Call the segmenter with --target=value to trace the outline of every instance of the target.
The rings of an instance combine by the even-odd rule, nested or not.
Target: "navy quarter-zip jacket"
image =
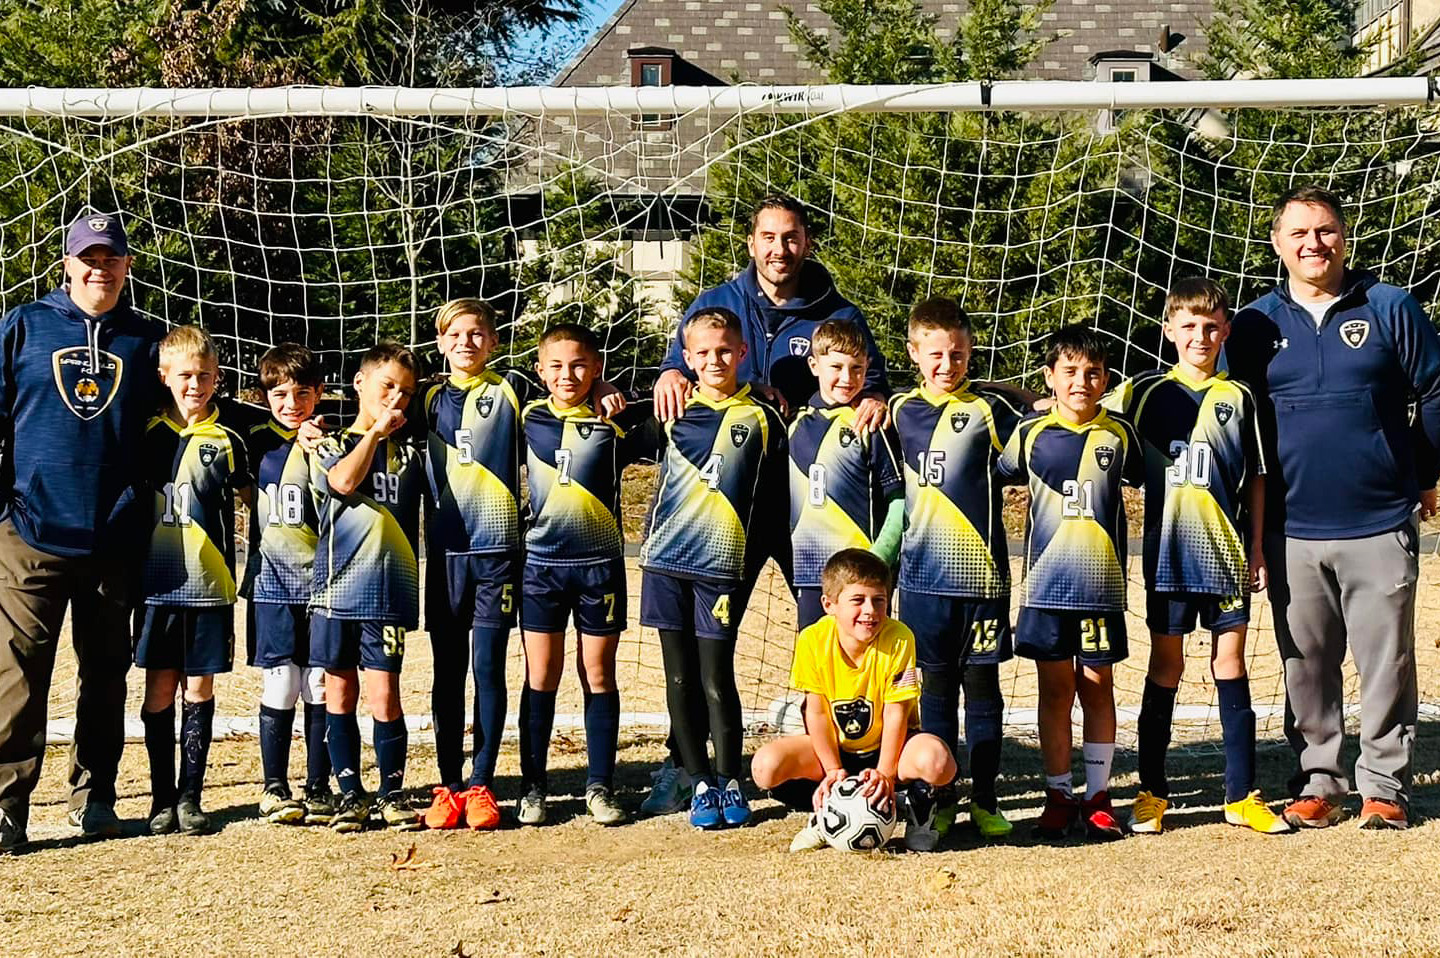
[[[703,308],[724,307],[739,315],[748,351],[738,370],[738,381],[764,383],[780,391],[793,411],[804,405],[816,390],[816,379],[807,366],[814,329],[829,319],[848,320],[857,323],[865,337],[869,361],[865,390],[889,394],[884,359],[860,310],[836,291],[832,277],[823,265],[807,258],[801,268],[798,296],[777,307],[758,287],[754,261],[731,281],[701,292],[685,315],[685,321]],[[671,349],[660,370],[677,369],[693,381],[696,376],[684,363],[683,319]]]
[[[1370,272],[1346,269],[1341,295],[1333,302],[1318,328],[1310,313],[1293,300],[1286,282],[1237,313],[1224,351],[1232,374],[1253,387],[1259,402],[1271,469],[1267,477],[1267,528],[1300,539],[1348,539],[1375,535],[1398,527],[1415,509],[1420,491],[1408,407],[1415,400],[1418,423],[1432,446],[1440,446],[1440,337],[1418,301],[1405,290],[1381,282]]]
[[[143,479],[143,433],[162,393],[157,373],[157,347],[163,331],[155,324],[135,314],[125,299],[108,313],[92,318],[74,304],[65,290],[56,289],[37,301],[12,309],[0,323],[0,443],[4,446],[0,469],[0,520],[10,519],[21,537],[34,548],[61,556],[87,555],[120,543],[142,547],[150,505],[137,495]]]

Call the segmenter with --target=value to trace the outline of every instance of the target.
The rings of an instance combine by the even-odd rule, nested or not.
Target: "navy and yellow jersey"
[[[901,549],[899,587],[908,591],[973,598],[1001,598],[1009,595],[1009,560],[1002,514],[1001,482],[996,475],[996,465],[1023,414],[1013,398],[1002,391],[975,387],[967,379],[952,392],[936,398],[921,386],[891,399],[891,412],[903,453],[907,525]]]
[[[1264,468],[1256,405],[1249,388],[1221,373],[1199,383],[1189,381],[1175,368],[1145,372],[1113,389],[1102,403],[1132,422],[1143,443],[1146,468],[1143,566],[1147,587],[1160,591],[1204,593],[1229,597],[1249,591],[1245,488]]]
[[[251,484],[249,459],[245,442],[238,432],[221,422],[219,409],[213,409],[208,418],[185,427],[165,415],[154,416],[147,425],[143,454],[153,501],[153,526],[143,573],[143,592],[146,604],[188,607],[214,607],[234,604],[237,594],[234,572],[234,493]]]
[[[824,564],[839,550],[849,548],[870,549],[884,522],[889,500],[904,489],[899,466],[898,441],[893,429],[861,433],[855,426],[856,410],[849,405],[829,406],[817,394],[798,413],[789,430],[790,527],[793,546],[793,586],[804,588],[819,587]]]
[[[1145,479],[1143,449],[1132,424],[1101,409],[1091,422],[1077,425],[1066,422],[1053,411],[1020,421],[997,464],[998,474],[1009,483],[1028,485],[1031,498],[1025,537],[1025,578],[1021,591],[1021,605],[1041,609],[1089,611],[1118,611],[1126,609],[1126,572],[1127,526],[1121,490],[1122,483],[1141,487]]]
[[[623,557],[623,536],[620,519],[621,472],[627,464],[655,454],[659,429],[646,411],[628,408],[613,420],[602,419],[588,404],[560,409],[548,398],[528,403],[522,414],[529,492],[525,541],[527,558],[554,565],[584,565]]]
[[[666,446],[640,558],[643,569],[678,577],[730,584],[742,580],[745,552],[751,539],[789,531],[769,528],[769,519],[757,521],[761,498],[773,509],[781,524],[788,491],[784,478],[785,428],[775,408],[753,396],[748,385],[726,400],[714,401],[695,391],[687,402],[681,417],[664,425]]]
[[[418,624],[418,566],[416,554],[420,505],[425,483],[422,456],[410,443],[390,437],[377,443],[367,478],[352,494],[343,497],[330,490],[326,472],[357,445],[364,433],[353,428],[340,435],[324,438],[311,457],[311,476],[318,516],[318,535],[314,564],[312,610],[332,619],[365,620],[415,628]]]
[[[311,594],[318,522],[308,457],[295,439],[296,433],[273,419],[250,428],[247,442],[256,484],[254,507],[250,511],[248,560],[242,594],[253,602],[292,605],[308,603]]]
[[[422,407],[428,430],[426,466],[434,507],[427,525],[427,548],[437,555],[516,553],[521,549],[520,513],[521,412],[535,390],[524,378],[513,372],[502,375],[488,369],[474,377],[451,378],[426,390]]]

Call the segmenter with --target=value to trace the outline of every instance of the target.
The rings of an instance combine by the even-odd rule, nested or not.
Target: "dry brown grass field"
[[[505,828],[494,834],[369,832],[356,836],[264,825],[253,819],[261,785],[257,743],[243,736],[216,741],[205,801],[223,828],[211,836],[153,838],[142,834],[148,791],[143,747],[132,741],[124,758],[120,788],[126,839],[84,844],[64,824],[64,748],[52,747],[33,813],[29,853],[0,861],[0,954],[431,955],[759,954],[1052,955],[1440,955],[1440,780],[1440,716],[1422,717],[1415,808],[1423,824],[1404,833],[1361,833],[1350,823],[1325,831],[1273,837],[1241,832],[1220,822],[1223,763],[1205,707],[1214,703],[1205,642],[1193,641],[1180,702],[1197,708],[1171,764],[1174,801],[1167,834],[1104,845],[1039,846],[1027,836],[1041,800],[1033,731],[1022,711],[1034,705],[1033,668],[1013,661],[1002,672],[1011,718],[1000,801],[1017,826],[1014,842],[989,846],[960,826],[936,854],[788,855],[786,845],[803,820],[761,797],[754,827],[712,835],[693,832],[678,815],[601,830],[582,814],[583,733],[558,728],[553,756],[554,823],[536,829]],[[771,570],[756,592],[738,651],[744,703],[760,719],[786,690],[794,612],[781,578]],[[1281,674],[1266,603],[1258,602],[1249,658],[1262,739],[1260,782],[1277,801],[1293,762],[1280,737]],[[425,727],[431,658],[423,633],[410,638],[402,682],[407,713],[422,722],[413,737],[407,780],[419,804],[436,773]],[[654,632],[631,628],[622,641],[620,677],[624,711],[645,716],[665,711]],[[1440,707],[1440,556],[1423,560],[1419,644],[1422,701]],[[623,730],[617,782],[623,802],[636,808],[663,753],[660,728],[632,724]],[[259,675],[240,662],[216,683],[220,714],[248,718],[258,705]],[[1120,709],[1137,708],[1148,650],[1141,618],[1130,615],[1131,659],[1115,670]],[[1123,718],[1115,788],[1123,812],[1135,789],[1132,725]],[[73,660],[64,651],[50,702],[52,719],[73,715]],[[513,801],[519,770],[512,742],[502,752],[498,792]],[[558,708],[579,712],[577,683],[567,675]],[[509,667],[512,690],[519,685],[522,662],[516,642]],[[1132,608],[1142,608],[1137,562],[1132,563]],[[131,720],[138,708],[140,677],[131,673]],[[393,866],[414,844],[414,868]]]

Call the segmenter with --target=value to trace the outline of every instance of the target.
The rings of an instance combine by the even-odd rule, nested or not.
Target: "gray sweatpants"
[[[1351,784],[1341,768],[1344,698],[1342,666],[1348,643],[1360,680],[1360,754],[1354,775],[1361,796],[1408,803],[1412,781],[1412,757],[1418,710],[1414,617],[1418,572],[1418,522],[1414,517],[1393,531],[1359,539],[1310,540],[1267,535],[1265,549],[1278,644],[1283,663],[1286,688],[1285,732],[1299,763],[1289,788],[1293,796],[1319,796],[1335,802],[1348,794]]]

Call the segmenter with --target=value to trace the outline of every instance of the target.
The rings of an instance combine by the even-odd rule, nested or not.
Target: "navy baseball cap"
[[[110,248],[116,255],[125,256],[129,254],[127,235],[117,215],[93,212],[80,215],[71,225],[66,236],[65,255],[76,256],[92,246],[100,245]]]

